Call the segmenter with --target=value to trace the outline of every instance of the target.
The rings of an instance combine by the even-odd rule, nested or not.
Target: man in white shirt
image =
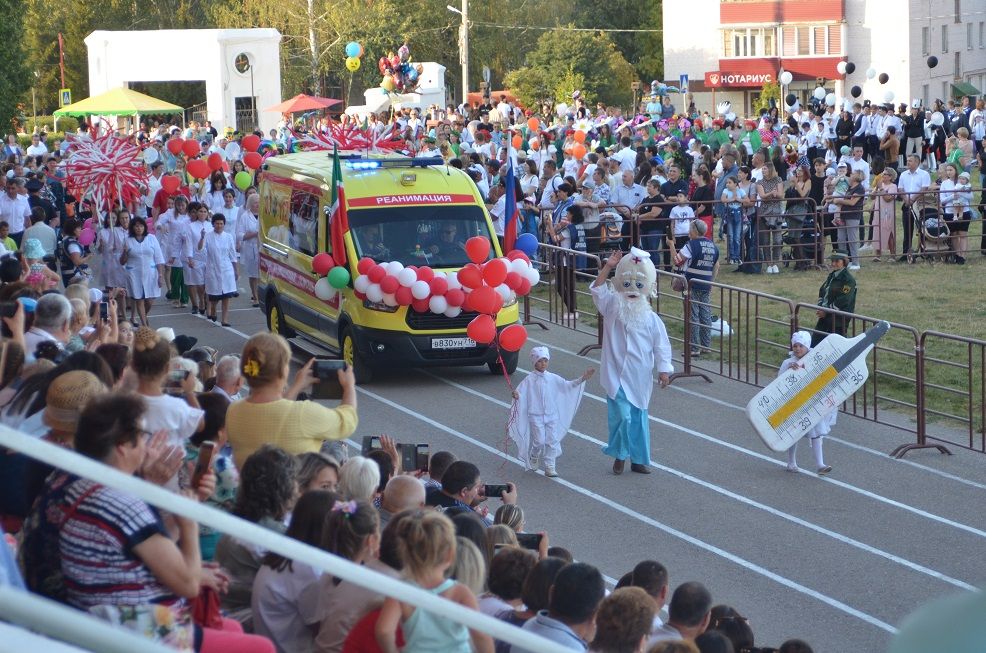
[[[42,142],[39,134],[32,134],[32,140],[31,145],[27,146],[26,153],[27,156],[38,157],[46,155],[48,152],[47,146]]]
[[[47,341],[54,342],[59,349],[63,349],[64,345],[68,340],[70,335],[69,329],[72,312],[71,305],[67,298],[60,294],[45,294],[38,300],[35,309],[33,327],[24,334],[26,360],[32,363],[35,359],[34,354],[39,343]]]
[[[633,172],[636,165],[636,151],[632,146],[632,141],[630,137],[623,137],[621,140],[621,149],[610,156],[610,160],[619,162],[620,170],[627,171]]]
[[[632,213],[644,198],[647,196],[646,189],[641,185],[634,183],[633,172],[624,170],[621,176],[621,184],[617,185],[611,196],[611,203],[616,205],[616,210],[626,219],[630,219]]]
[[[148,176],[147,185],[147,192],[144,198],[144,202],[146,209],[146,216],[151,217],[154,199],[157,193],[162,187],[161,178],[164,172],[164,165],[162,161],[158,160],[151,164],[150,169],[151,174]]]
[[[930,174],[925,170],[920,168],[920,156],[910,154],[907,158],[907,169],[901,172],[898,179],[898,192],[903,194],[902,209],[903,238],[902,245],[902,255],[897,261],[906,262],[911,251],[915,224],[915,217],[912,212],[916,212],[919,220],[921,216],[921,193],[927,191],[931,184]]]
[[[22,239],[25,226],[29,223],[31,215],[31,209],[27,195],[21,192],[23,185],[18,179],[6,179],[6,192],[0,196],[0,221],[7,222],[9,226],[9,234],[19,246]]]
[[[870,184],[870,164],[863,158],[864,150],[862,146],[855,146],[852,151],[852,158],[847,161],[850,172],[857,171],[863,173],[863,180],[864,188],[869,188]]]
[[[564,179],[557,173],[556,163],[552,160],[547,160],[544,164],[544,170],[541,179],[542,196],[538,206],[542,209],[554,209],[556,201],[555,194],[558,188],[564,183]]]
[[[24,233],[23,238],[24,242],[32,238],[37,239],[41,244],[46,256],[54,255],[57,243],[57,235],[55,229],[45,223],[45,215],[43,210],[39,207],[36,214],[32,208],[32,226],[27,228]]]
[[[647,642],[646,648],[648,649],[659,641],[682,640],[692,641],[709,627],[711,619],[712,598],[710,592],[700,583],[692,581],[684,583],[676,588],[669,604],[669,622],[653,633]]]

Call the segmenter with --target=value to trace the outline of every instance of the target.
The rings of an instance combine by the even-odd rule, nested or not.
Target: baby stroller
[[[950,235],[950,230],[946,222],[935,209],[927,208],[920,215],[912,208],[913,215],[918,224],[919,240],[918,255],[930,261],[938,260],[945,261],[952,256],[952,252]]]

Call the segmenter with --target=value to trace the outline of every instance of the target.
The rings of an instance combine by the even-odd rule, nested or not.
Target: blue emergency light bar
[[[344,165],[348,168],[354,170],[368,170],[390,168],[422,168],[437,165],[444,165],[444,160],[440,157],[391,158],[379,159],[363,158],[356,157],[344,159]]]

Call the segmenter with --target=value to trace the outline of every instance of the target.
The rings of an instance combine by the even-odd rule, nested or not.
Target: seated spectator
[[[655,614],[654,603],[644,590],[636,587],[627,587],[616,590],[601,601],[596,617],[596,632],[589,649],[593,653],[642,653],[649,634]]]
[[[312,625],[317,623],[317,602],[309,599],[310,590],[318,585],[321,571],[302,562],[290,560],[279,554],[267,553],[254,580],[251,602],[254,631],[270,639],[279,653],[306,653],[312,650],[314,635]],[[320,547],[323,526],[330,511],[336,503],[337,496],[330,491],[315,490],[302,494],[295,506],[285,535],[310,546]]]
[[[455,558],[456,542],[453,525],[449,519],[440,513],[424,512],[415,514],[401,521],[398,533],[400,554],[408,581],[420,588],[469,608],[477,609],[477,602],[472,590],[445,575]],[[406,641],[403,651],[407,653],[430,651],[470,651],[470,644],[479,653],[493,653],[493,640],[484,633],[468,629],[460,624],[388,597],[384,602],[376,627],[376,638],[381,648],[388,653],[396,653],[396,632],[399,625]]]
[[[813,653],[813,651],[809,644],[799,639],[790,639],[781,644],[781,645],[778,649],[778,653]]]
[[[384,597],[376,591],[327,574],[307,592],[304,601],[316,607],[314,615],[317,635],[314,640],[314,651],[321,653],[339,653],[350,630],[365,614],[382,603]],[[336,503],[325,522],[320,547],[328,552],[394,578],[398,577],[397,571],[377,559],[377,552],[383,548],[377,512],[368,501],[341,501]]]
[[[568,563],[574,562],[574,556],[568,549],[558,546],[552,546],[547,549],[547,556],[559,558]]]
[[[480,513],[484,518],[488,511],[485,506],[479,507],[486,498],[478,467],[472,463],[465,461],[456,461],[450,465],[443,475],[441,480],[442,488],[431,489],[427,494],[426,503],[440,511],[455,507],[465,508]],[[511,483],[507,483],[508,489],[501,497],[504,504],[516,503],[517,497],[516,487]]]
[[[113,389],[120,389],[121,387],[124,374],[130,365],[131,353],[130,349],[127,345],[115,343],[106,343],[98,346],[95,352],[100,357],[108,364],[114,380]]]
[[[693,642],[685,640],[665,640],[652,645],[646,649],[648,653],[701,653]]]
[[[596,611],[603,598],[605,590],[602,576],[596,568],[584,563],[575,563],[566,566],[558,573],[550,591],[549,607],[524,624],[523,629],[551,640],[567,648],[578,651],[587,651],[587,643],[594,631]],[[521,653],[525,650],[514,646],[509,650],[513,653]]]
[[[712,597],[708,590],[699,582],[686,582],[676,588],[672,596],[669,606],[669,621],[652,634],[648,643],[649,646],[664,640],[692,640],[707,629],[711,616]]]
[[[458,508],[450,508],[445,512],[446,516],[450,516],[456,531],[456,535],[467,538],[474,543],[479,549],[485,555],[488,550],[488,546],[486,538],[486,524],[476,513],[468,509]]]
[[[180,472],[179,483],[182,488],[190,485],[191,476],[199,457],[200,449],[203,443],[208,441],[214,443],[211,467],[216,476],[216,489],[206,501],[209,506],[228,512],[232,510],[235,503],[240,482],[239,475],[230,449],[227,442],[225,419],[230,402],[224,397],[214,393],[203,393],[198,395],[199,404],[204,413],[204,424],[202,429],[191,436],[184,449],[185,464]],[[200,525],[200,546],[204,560],[212,560],[221,534],[208,526]]]
[[[375,495],[379,497],[383,492],[387,484],[394,475],[400,473],[399,462],[399,458],[396,453],[395,447],[393,456],[387,451],[383,449],[377,449],[369,451],[366,455],[366,458],[376,463],[379,471],[379,482]]]
[[[424,481],[426,490],[437,489],[441,490],[441,479],[448,467],[457,460],[456,456],[450,452],[444,451],[439,451],[431,455],[429,463],[428,478]]]
[[[247,458],[241,470],[240,485],[232,513],[236,516],[278,533],[285,532],[284,519],[291,511],[297,498],[297,459],[280,448],[266,444]],[[266,552],[251,544],[240,541],[228,534],[223,534],[217,543],[215,559],[230,576],[229,592],[221,598],[224,613],[248,627],[251,622],[251,598],[254,579]]]
[[[222,630],[194,627],[183,602],[198,595],[202,583],[207,581],[200,564],[197,523],[174,514],[179,531],[179,545],[171,541],[157,512],[141,500],[88,479],[55,473],[48,481],[42,519],[55,517],[61,521],[52,525],[58,542],[67,603],[77,608],[99,614],[172,647],[206,652],[221,651],[273,652],[272,643],[261,637],[244,634],[238,625],[223,618]],[[104,463],[126,474],[134,474],[143,465],[148,445],[142,423],[145,403],[136,395],[109,395],[93,399],[82,413],[75,437],[75,449],[82,455]],[[212,478],[205,478],[203,485],[209,492]]]
[[[717,630],[707,630],[695,638],[694,643],[700,653],[736,653],[729,638]]]
[[[660,614],[666,603],[668,592],[668,573],[666,569],[661,563],[654,561],[642,561],[636,565],[632,571],[622,577],[616,585],[617,589],[624,587],[638,587],[644,590],[652,599],[655,605],[655,617],[652,630],[656,633],[663,625]]]
[[[225,395],[231,402],[240,399],[240,395],[243,383],[243,377],[240,371],[241,364],[239,356],[233,355],[227,355],[220,358],[215,369],[215,383],[211,391],[215,393]]]
[[[33,362],[38,344],[42,342],[49,342],[54,343],[60,351],[68,341],[70,334],[70,326],[72,314],[72,307],[69,301],[65,296],[55,293],[42,296],[35,305],[33,325],[24,335],[25,343],[25,352],[28,360]]]
[[[505,612],[512,612],[523,607],[522,594],[524,582],[537,562],[537,557],[529,551],[516,547],[509,546],[501,549],[493,555],[487,579],[488,592],[479,597],[479,610],[490,616],[497,616]]]
[[[303,494],[308,491],[321,490],[336,492],[339,480],[340,468],[337,462],[329,456],[319,452],[306,452],[297,456],[299,463],[298,479],[299,492]]]
[[[301,368],[295,376],[293,383],[285,390],[289,374],[291,351],[285,339],[275,334],[259,333],[250,338],[244,346],[241,358],[241,372],[250,388],[250,395],[230,406],[227,422],[230,439],[238,465],[265,443],[273,444],[292,454],[318,451],[324,440],[341,440],[352,434],[357,424],[355,379],[351,367],[338,371],[338,378],[343,390],[342,404],[332,409],[312,401],[294,401],[302,390],[318,380],[311,373],[314,358]]]
[[[746,618],[742,616],[733,608],[727,605],[716,605],[711,609],[708,630],[714,630],[721,633],[729,639],[735,651],[741,651],[754,647],[754,635]]]
[[[497,509],[494,516],[494,524],[503,524],[509,527],[517,533],[523,532],[525,524],[525,520],[523,510],[515,504],[504,504]]]
[[[507,526],[503,525],[491,525],[486,530],[486,552],[488,560],[492,560],[495,555],[498,548],[505,546],[516,547],[520,546],[515,532]]]
[[[346,500],[360,500],[372,502],[378,490],[379,485],[380,471],[378,465],[371,459],[360,456],[354,456],[345,462],[340,470],[338,489],[339,496]]]
[[[478,596],[485,591],[487,568],[486,559],[482,550],[470,540],[464,537],[456,536],[456,555],[455,560],[450,570],[449,577],[455,580],[471,590],[474,595]]]
[[[407,475],[399,475],[391,478],[385,487],[381,501],[379,511],[382,527],[386,527],[393,515],[407,510],[424,508],[425,504],[425,489],[423,483],[415,477]]]
[[[548,609],[550,598],[550,590],[559,571],[569,563],[559,558],[548,557],[537,562],[525,578],[523,583],[521,595],[521,605],[513,610],[501,612],[497,617],[513,625],[520,627],[529,620],[535,617],[540,611]],[[496,653],[509,653],[511,647],[509,643],[499,640],[495,640]]]

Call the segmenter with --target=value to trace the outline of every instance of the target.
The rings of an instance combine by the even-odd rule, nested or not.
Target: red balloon
[[[525,343],[528,335],[525,327],[520,324],[513,324],[502,330],[499,335],[499,344],[502,349],[511,352],[519,351]]]
[[[512,290],[516,290],[520,283],[523,278],[519,273],[512,271],[507,273],[504,283]]]
[[[483,276],[482,269],[475,264],[468,264],[460,269],[457,274],[457,278],[461,285],[467,288],[474,289],[483,285]]]
[[[254,134],[250,134],[241,138],[241,147],[247,152],[255,152],[259,149],[261,142],[261,138]]]
[[[468,239],[465,244],[466,252],[470,260],[474,263],[481,263],[487,260],[490,250],[490,242],[487,238],[479,236],[475,236]]]
[[[395,298],[398,304],[402,306],[410,306],[415,301],[409,287],[400,286],[395,293]]]
[[[366,275],[373,266],[377,264],[369,257],[364,257],[358,262],[357,266],[357,270],[359,274]]]
[[[187,157],[191,158],[197,156],[201,151],[200,145],[197,141],[193,140],[186,140],[182,146],[182,150]]]
[[[493,259],[484,264],[483,269],[483,277],[486,284],[494,288],[503,283],[508,272],[506,264],[501,259]]]
[[[180,187],[181,181],[178,176],[170,175],[164,175],[161,179],[162,188],[169,194],[173,194],[177,192]]]
[[[418,280],[422,281],[429,282],[435,277],[433,269],[427,266],[422,267],[417,269],[416,272]]]
[[[166,145],[169,152],[173,155],[177,156],[183,150],[184,140],[180,138],[173,138],[168,141]]]
[[[452,289],[447,291],[444,296],[449,306],[454,307],[461,307],[465,303],[466,297],[465,293],[460,289]]]
[[[209,155],[207,162],[208,161],[209,168],[213,171],[221,170],[223,167],[223,161],[221,155],[218,153],[213,153]]]
[[[515,289],[515,293],[519,296],[525,296],[529,294],[531,289],[531,284],[528,279],[522,277],[519,286]]]
[[[446,279],[442,277],[435,277],[429,281],[429,285],[433,296],[441,296],[446,294],[448,290],[448,283]]]
[[[507,258],[512,261],[518,259],[522,259],[529,263],[531,262],[529,258],[522,250],[515,249],[506,254]]]
[[[263,159],[261,155],[255,152],[249,152],[243,156],[244,165],[251,170],[256,170],[260,168],[263,162]]]
[[[488,315],[478,315],[471,321],[467,327],[467,335],[477,343],[488,344],[492,342],[496,336],[496,328],[494,320]]]
[[[429,312],[429,299],[424,299],[422,300],[413,300],[411,306],[416,312],[423,313]]]
[[[200,159],[196,159],[189,162],[186,167],[187,172],[197,179],[206,179],[210,174],[210,170],[206,161]]]
[[[496,300],[499,299],[502,306],[502,299],[494,289],[488,286],[482,286],[472,291],[469,295],[467,301],[467,307],[477,312],[491,315],[497,312]]]
[[[333,258],[327,253],[322,252],[316,255],[312,260],[312,268],[313,272],[320,276],[325,276],[335,265]]]
[[[382,291],[386,294],[395,294],[397,290],[401,287],[397,278],[397,277],[388,274],[379,282]]]
[[[368,271],[367,275],[372,283],[381,283],[383,279],[387,276],[387,270],[377,263]]]

